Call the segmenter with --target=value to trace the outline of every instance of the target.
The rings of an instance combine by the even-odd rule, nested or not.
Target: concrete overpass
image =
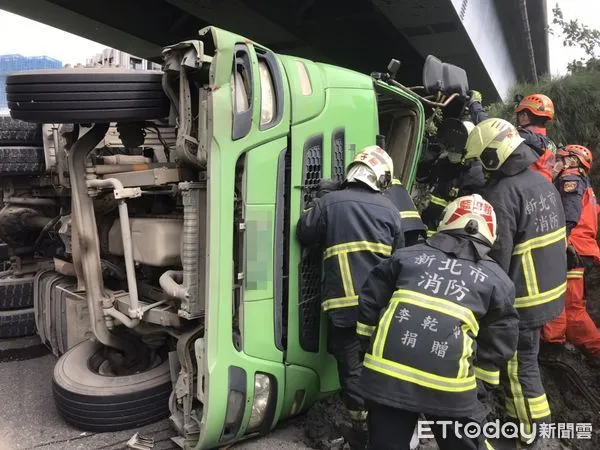
[[[531,80],[549,71],[549,55],[546,28],[546,0],[126,0],[0,0],[0,8],[67,31],[144,58],[159,60],[160,47],[196,36],[199,29],[210,24],[242,34],[280,53],[293,54],[352,68],[366,73],[383,70],[392,57],[403,62],[400,77],[408,83],[420,83],[420,71],[425,56],[430,53],[467,70],[472,88],[482,90],[488,100],[500,97],[506,98],[509,89],[516,81]]]

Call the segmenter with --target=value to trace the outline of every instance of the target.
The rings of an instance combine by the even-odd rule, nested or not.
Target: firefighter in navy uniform
[[[405,246],[410,246],[415,244],[426,235],[426,228],[418,212],[410,195],[407,190],[398,179],[393,178],[391,187],[383,193],[396,207],[400,213],[405,240]]]
[[[538,157],[532,164],[531,169],[539,173],[549,182],[553,182],[552,174],[555,163],[555,157],[557,150],[556,144],[548,138],[546,126],[548,122],[553,120],[555,109],[552,100],[543,94],[532,94],[521,99],[515,109],[517,129],[520,135],[525,141],[536,153]],[[471,96],[469,104],[469,109],[473,122],[477,124],[489,118],[482,106],[482,94],[477,91],[471,91]]]
[[[590,268],[596,263],[600,262],[600,251],[597,240],[598,222],[595,195],[588,177],[592,164],[592,153],[588,148],[578,145],[568,145],[557,152],[559,171],[556,183],[565,211],[568,241],[567,254],[567,290],[565,310],[557,319],[545,325],[542,334],[542,340],[550,344],[564,344],[567,340],[582,349],[587,356],[590,364],[595,367],[600,367],[600,332],[586,310],[584,273],[586,268]]]
[[[435,160],[430,162],[424,161],[420,164],[418,175],[424,183],[434,186],[429,196],[429,202],[422,212],[421,217],[428,230],[427,235],[430,236],[434,234],[443,212],[448,203],[461,196],[472,194],[485,183],[481,166],[478,162],[474,161],[467,164],[463,164],[464,150],[467,138],[474,127],[473,123],[456,119],[446,119],[440,126],[438,130],[438,137],[444,148]]]
[[[530,434],[532,421],[550,421],[550,409],[541,380],[538,362],[540,331],[544,324],[556,318],[563,311],[566,288],[566,240],[565,217],[559,194],[553,184],[547,182],[543,176],[529,168],[538,156],[526,143],[513,125],[503,119],[487,119],[476,126],[467,141],[465,159],[475,158],[480,160],[487,174],[488,182],[480,194],[494,207],[498,223],[498,237],[489,255],[496,260],[514,282],[516,293],[515,306],[519,314],[519,339],[517,352],[501,372],[501,384],[504,386],[507,414],[521,422],[526,434]],[[522,435],[520,439],[529,445],[531,440]]]
[[[518,315],[513,305],[515,293],[513,284],[506,274],[488,255],[496,237],[496,222],[493,208],[480,196],[476,194],[455,199],[445,210],[436,235],[417,245],[399,250],[372,271],[360,292],[357,333],[369,350],[366,354],[360,386],[369,411],[369,437],[371,448],[378,450],[407,449],[420,413],[430,420],[450,420],[464,425],[469,422],[484,423],[486,412],[477,395],[477,378],[492,384],[499,384],[499,369],[514,355],[518,334]],[[441,450],[491,449],[483,436],[473,438],[454,436],[453,426],[445,439],[441,438],[440,428],[433,424],[432,429]]]
[[[383,191],[384,195],[390,199],[399,212],[402,220],[402,227],[404,234],[405,246],[413,245],[426,236],[426,228],[407,190],[398,179],[393,178],[392,183],[389,189]],[[319,198],[330,192],[335,191],[340,189],[342,183],[327,179],[320,179],[316,195]]]
[[[322,310],[327,314],[329,321],[328,348],[337,360],[342,400],[349,411],[355,430],[366,429],[366,411],[358,387],[362,364],[361,346],[355,332],[359,289],[372,268],[391,255],[394,250],[403,246],[404,240],[399,213],[391,201],[382,194],[392,184],[393,162],[386,152],[377,146],[369,146],[358,155],[348,167],[346,179],[340,190],[335,190],[317,199],[312,207],[303,213],[297,226],[297,236],[303,246],[317,245],[323,248]]]

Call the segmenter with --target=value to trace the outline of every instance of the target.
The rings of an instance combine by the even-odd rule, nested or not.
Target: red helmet
[[[572,156],[577,158],[582,166],[586,172],[590,171],[593,159],[592,152],[587,148],[583,146],[579,145],[568,145],[563,148],[557,151],[557,156],[563,157]]]
[[[538,117],[543,117],[549,120],[553,120],[555,111],[553,102],[550,98],[542,94],[532,94],[522,99],[515,110],[516,114],[525,110]]]

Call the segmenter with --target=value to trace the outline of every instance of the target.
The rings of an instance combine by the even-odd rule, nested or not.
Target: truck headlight
[[[252,405],[252,410],[248,426],[248,432],[254,431],[262,425],[271,402],[272,392],[272,383],[271,379],[268,375],[261,373],[256,373],[255,376],[253,404]]]

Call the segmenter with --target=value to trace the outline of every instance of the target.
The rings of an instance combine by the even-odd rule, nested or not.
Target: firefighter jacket
[[[588,177],[577,169],[569,169],[562,172],[556,180],[557,189],[560,193],[565,214],[568,240],[568,244],[573,246],[578,255],[593,258],[595,262],[600,262],[600,250],[596,239],[598,228],[598,219],[595,195]]]
[[[337,327],[354,327],[356,323],[358,292],[369,272],[379,263],[390,256],[392,251],[405,245],[400,216],[398,210],[388,198],[358,182],[349,184],[344,189],[328,193],[316,201],[313,207],[303,213],[298,223],[297,232],[298,238],[303,245],[319,245],[323,250],[322,309]]]
[[[454,164],[446,164],[442,167],[446,174],[453,174],[453,179],[446,181],[441,180],[435,186],[429,197],[429,203],[422,213],[422,218],[429,231],[428,232],[428,237],[434,234],[445,207],[452,201],[461,196],[469,195],[482,188],[485,184],[485,179],[481,162],[473,160],[466,163],[458,165]]]
[[[494,208],[497,219],[497,239],[490,254],[509,275],[515,285],[516,293],[515,305],[519,313],[520,319],[519,325],[523,328],[533,328],[538,327],[558,316],[563,309],[566,289],[566,241],[565,218],[559,194],[553,184],[548,183],[540,174],[528,169],[537,156],[531,148],[523,143],[515,150],[498,171],[492,172],[491,177],[481,194]]]
[[[450,417],[473,417],[481,406],[477,399],[477,378],[491,384],[499,384],[499,370],[515,353],[518,337],[518,315],[513,305],[515,292],[513,283],[498,265],[486,255],[478,255],[469,238],[454,236],[442,231],[423,243],[401,249],[373,270],[360,292],[357,331],[359,338],[371,340],[365,357],[361,382],[361,391],[365,399],[395,408]]]
[[[546,136],[546,129],[542,127],[529,126],[527,127],[518,129],[520,136],[525,139],[525,143],[531,147],[536,153],[538,155],[538,159],[532,164],[531,169],[541,174],[548,182],[553,182],[552,172],[555,164],[555,156],[557,149],[553,141]]]
[[[415,243],[420,235],[425,236],[426,228],[408,192],[398,179],[393,179],[391,187],[383,193],[388,198],[389,198],[399,211],[402,222],[402,227],[405,237],[406,244],[410,246],[409,242]]]
[[[526,144],[532,148],[538,156],[538,159],[532,162],[531,169],[539,173],[549,182],[553,182],[552,176],[552,172],[555,162],[555,156],[557,149],[553,141],[546,136],[546,129],[542,127],[530,126],[518,129],[520,136],[524,139]],[[479,102],[475,102],[470,105],[469,110],[473,123],[476,125],[489,117]]]

